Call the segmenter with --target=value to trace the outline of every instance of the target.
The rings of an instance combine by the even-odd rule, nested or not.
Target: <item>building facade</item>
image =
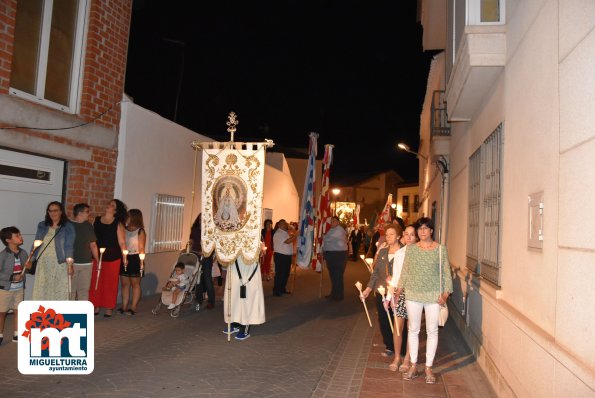
[[[420,157],[420,194],[424,213],[432,214],[432,207],[441,221],[440,240],[447,244],[455,278],[455,291],[449,301],[452,322],[456,322],[498,395],[510,397],[595,397],[595,296],[592,291],[595,284],[595,226],[589,201],[595,191],[595,112],[595,2],[546,0],[532,1],[420,1],[425,50],[444,50],[434,57],[430,70],[420,129]]]
[[[114,194],[118,133],[123,93],[131,9],[131,2],[127,0],[30,1],[4,0],[0,4],[0,118],[1,175],[0,198],[14,208],[2,216],[2,225],[17,225],[23,232],[27,241],[35,232],[36,223],[43,219],[46,204],[52,200],[63,201],[70,215],[73,205],[79,202],[89,202],[93,214],[101,213]]]

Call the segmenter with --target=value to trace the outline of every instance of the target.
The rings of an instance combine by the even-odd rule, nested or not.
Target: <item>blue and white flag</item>
[[[297,245],[297,264],[304,269],[310,267],[313,253],[315,218],[315,176],[316,172],[315,163],[317,152],[317,140],[318,134],[314,133],[310,133],[308,166],[306,176],[300,211],[300,216],[299,235]]]

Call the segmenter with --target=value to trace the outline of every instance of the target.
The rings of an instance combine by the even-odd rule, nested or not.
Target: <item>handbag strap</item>
[[[54,235],[43,248],[40,253],[36,256],[36,260],[40,260],[39,259],[49,245],[54,239],[59,232],[61,228],[61,226],[59,226]]]
[[[439,248],[439,266],[440,284],[440,296],[443,292],[442,285],[442,245],[440,245]]]

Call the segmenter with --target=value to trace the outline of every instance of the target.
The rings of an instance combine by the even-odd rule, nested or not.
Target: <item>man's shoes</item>
[[[13,335],[12,342],[17,343],[18,343],[18,335]]]
[[[291,292],[286,290],[281,293],[283,294],[291,294]]]
[[[249,338],[250,336],[250,334],[249,333],[239,332],[234,338],[237,340],[244,340]]]
[[[173,304],[168,305],[167,309],[170,310],[175,308],[176,306],[176,305],[172,303]]]
[[[227,328],[222,331],[225,334],[231,334],[238,333],[240,330],[241,329],[237,326],[231,326],[231,330],[230,332]]]
[[[380,354],[383,357],[392,357],[394,355],[394,351],[387,349],[385,351]]]
[[[282,296],[282,293],[279,293],[275,292],[274,291],[273,296],[278,297]]]
[[[212,303],[208,303],[206,307],[208,309],[212,309],[214,308],[214,304]]]
[[[3,341],[3,337],[4,336],[0,337],[0,345],[1,345]]]

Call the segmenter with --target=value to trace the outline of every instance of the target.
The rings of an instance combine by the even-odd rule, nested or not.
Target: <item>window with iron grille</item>
[[[500,259],[501,213],[501,194],[502,138],[502,124],[488,137],[477,151],[469,159],[469,192],[467,246],[467,267],[474,272],[478,272],[484,278],[499,286],[501,265]]]
[[[10,85],[10,93],[23,98],[71,113],[75,113],[78,100],[83,47],[88,0],[28,0],[17,2],[15,31],[14,32],[14,50],[11,68]]]
[[[159,252],[180,250],[182,247],[184,204],[184,197],[161,194],[155,194],[153,198],[151,230],[149,244],[149,251],[153,253]]]

